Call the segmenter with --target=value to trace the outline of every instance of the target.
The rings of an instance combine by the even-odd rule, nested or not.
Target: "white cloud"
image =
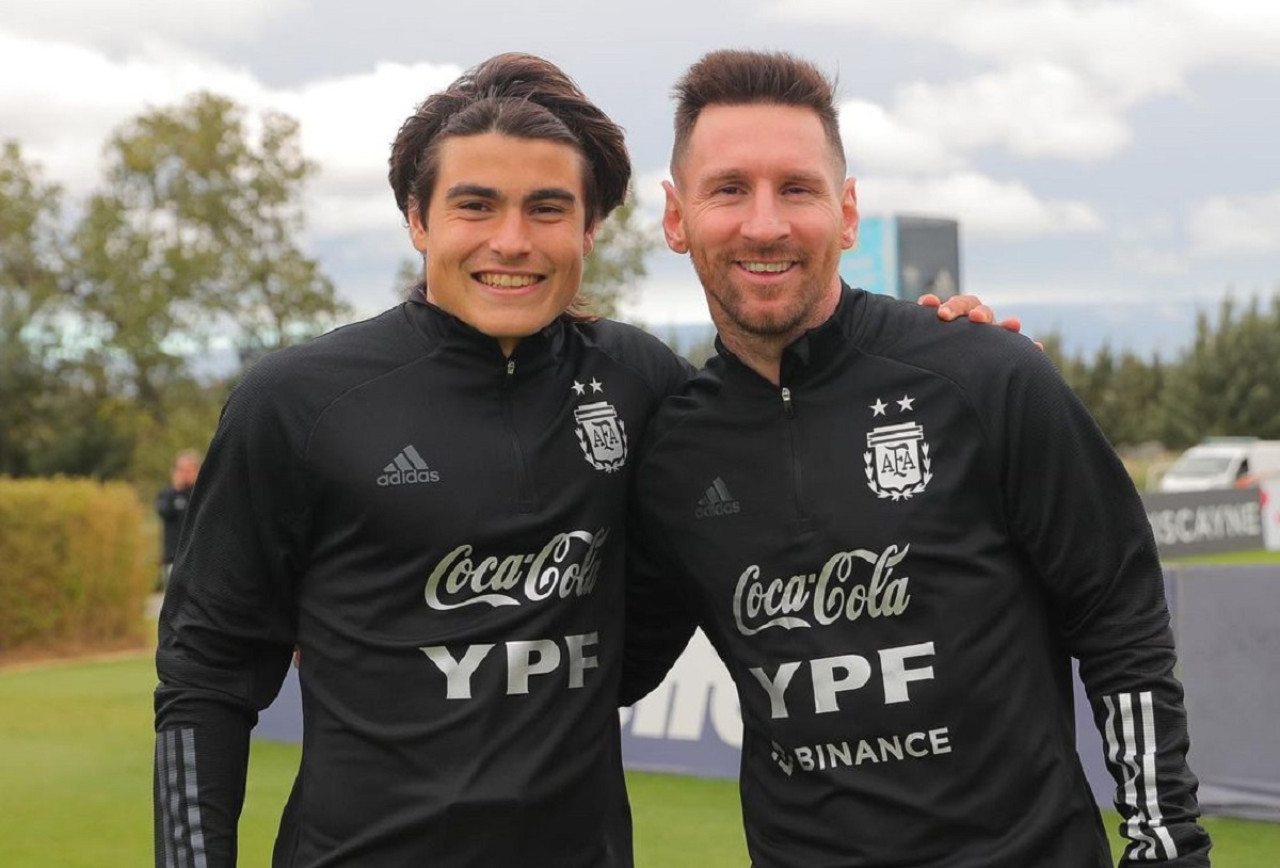
[[[918,82],[903,85],[891,107],[877,114],[874,106],[855,103],[845,107],[869,127],[868,160],[886,159],[886,169],[913,171],[933,160],[955,164],[961,155],[981,147],[999,147],[1021,157],[1096,160],[1111,157],[1130,144],[1133,135],[1124,115],[1141,101],[1157,96],[1185,93],[1187,76],[1207,67],[1280,69],[1280,4],[1253,0],[914,0],[910,3],[845,2],[841,0],[776,0],[764,14],[850,28],[860,39],[897,38],[915,46],[939,45],[986,63],[986,71],[938,84]]]
[[[1035,236],[1100,231],[1104,224],[1100,215],[1088,203],[1077,200],[1041,200],[1024,185],[1016,182],[1000,181],[972,172],[962,172],[934,178],[916,179],[896,177],[873,177],[862,180],[859,185],[859,203],[864,213],[912,213],[959,218],[966,234],[974,237],[1014,239]]]
[[[892,115],[878,104],[861,100],[852,100],[840,106],[840,129],[850,167],[857,174],[882,173],[922,173],[946,171],[962,168],[964,162],[961,156],[951,149],[933,132]]]
[[[1139,216],[1130,214],[1108,229],[1107,242],[1114,265],[1121,270],[1132,272],[1143,277],[1175,278],[1189,275],[1192,266],[1186,244],[1181,233],[1181,227],[1175,216],[1166,211]]]
[[[22,70],[21,75],[6,74],[6,86],[0,92],[0,129],[5,137],[19,140],[27,156],[43,164],[49,177],[64,184],[72,194],[84,193],[97,180],[101,147],[113,128],[149,108],[178,102],[186,95],[203,87],[240,99],[261,93],[262,88],[246,73],[192,54],[157,48],[116,61],[97,51],[64,43],[43,42],[0,32],[0,54],[8,70]]]
[[[1120,267],[1145,275],[1169,277],[1186,275],[1190,273],[1190,265],[1185,253],[1172,249],[1143,245],[1115,247],[1115,260]]]
[[[266,26],[304,8],[303,0],[186,0],[178,4],[168,0],[0,0],[0,19],[9,32],[40,39],[55,38],[105,48],[140,48],[156,41],[188,40],[202,45],[211,41],[246,42],[258,37]]]
[[[938,140],[963,151],[997,144],[1022,157],[1090,160],[1112,156],[1130,142],[1131,134],[1112,100],[1073,70],[1053,63],[1031,63],[941,86],[921,83],[910,84],[900,90],[894,112],[902,126],[921,138]]]
[[[303,151],[323,165],[327,176],[378,180],[380,187],[386,184],[387,159],[391,144],[400,126],[422,100],[450,83],[463,70],[453,65],[379,63],[371,73],[313,82],[298,90],[264,94],[261,108],[270,104],[297,118],[301,124]]]
[[[407,245],[407,230],[404,219],[397,209],[391,191],[385,180],[380,185],[371,181],[357,190],[345,192],[340,189],[343,184],[320,180],[312,183],[306,198],[308,234],[317,239],[335,238],[340,236],[377,231],[391,233]]]
[[[371,73],[316,82],[297,90],[262,94],[257,101],[258,108],[276,107],[299,120],[303,153],[318,163],[321,171],[311,186],[309,221],[316,235],[332,235],[378,229],[394,231],[398,239],[404,235],[387,180],[387,162],[391,144],[401,124],[425,97],[449,84],[462,70],[450,65],[379,63]]]
[[[1280,253],[1280,189],[1271,192],[1255,195],[1213,197],[1196,207],[1190,222],[1192,250],[1197,256],[1216,257],[1271,255]]]
[[[660,226],[665,208],[665,196],[663,183],[670,180],[670,173],[665,167],[663,168],[634,173],[632,179],[632,191],[636,198],[638,214],[648,225]]]
[[[971,276],[965,292],[977,294],[986,303],[993,307],[1000,316],[1014,316],[1025,318],[1030,308],[1051,305],[1071,304],[1076,305],[1094,305],[1106,310],[1108,303],[1116,300],[1118,292],[1130,288],[1091,282],[1082,283],[1076,278],[1057,278],[1045,276],[1032,281],[1021,281],[1015,278],[989,279],[983,282],[981,286],[974,286]]]
[[[681,268],[665,265],[657,270],[661,273],[648,275],[638,286],[635,294],[624,300],[622,307],[623,318],[655,325],[682,323],[706,323],[710,321],[703,290],[691,266],[686,260]],[[670,252],[658,255],[671,257]]]
[[[100,150],[113,129],[146,110],[176,105],[196,91],[206,90],[230,97],[253,113],[271,109],[285,112],[300,121],[303,153],[318,163],[321,171],[310,187],[311,221],[316,234],[333,234],[395,224],[397,216],[386,182],[388,149],[400,125],[421,100],[456,77],[462,70],[452,65],[380,63],[369,73],[314,82],[297,89],[271,89],[247,72],[195,54],[157,45],[119,60],[89,48],[17,37],[0,32],[0,56],[24,74],[10,79],[0,95],[0,130],[21,142],[26,156],[42,164],[46,178],[63,184],[73,197],[84,195],[100,181]]]
[[[885,35],[940,44],[996,64],[1011,65],[1042,59],[1075,68],[1107,84],[1122,98],[1130,100],[1178,89],[1187,73],[1208,66],[1280,66],[1280,53],[1274,49],[1280,36],[1280,5],[1260,0],[914,0],[910,3],[848,2],[844,0],[774,0],[766,14],[789,19],[850,26],[863,35]]]

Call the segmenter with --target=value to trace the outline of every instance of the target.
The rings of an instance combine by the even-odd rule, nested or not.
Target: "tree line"
[[[191,362],[224,334],[241,361],[329,328],[348,314],[333,285],[301,247],[303,186],[317,168],[300,153],[298,123],[283,114],[266,113],[252,136],[244,110],[226,98],[203,93],[174,108],[149,111],[121,125],[103,146],[103,180],[72,217],[66,216],[63,191],[10,140],[0,151],[0,473],[13,476],[62,474],[103,478],[162,478],[179,445],[206,442],[226,389],[201,382]]]
[[[1105,345],[1091,357],[1065,354],[1060,335],[1051,335],[1044,341],[1045,349],[1078,396],[1089,409],[1112,444],[1118,447],[1155,443],[1179,450],[1211,436],[1252,436],[1280,440],[1280,292],[1274,292],[1269,300],[1255,296],[1243,303],[1229,295],[1221,301],[1215,316],[1199,311],[1192,343],[1167,361],[1156,354],[1146,359],[1126,350],[1118,353]]]
[[[177,105],[147,111],[119,126],[103,145],[102,183],[71,214],[61,188],[11,140],[0,145],[0,475],[18,477],[64,475],[127,480],[146,487],[160,485],[177,450],[205,445],[237,374],[210,378],[195,366],[222,339],[241,369],[266,352],[316,335],[352,317],[331,280],[303,248],[305,186],[319,170],[302,152],[297,121],[270,111],[251,123],[246,109],[223,97],[202,92]],[[1280,293],[1266,307],[1255,298],[1242,309],[1228,297],[1213,319],[1200,313],[1193,345],[1171,361],[1103,348],[1090,358],[1066,355],[1055,334],[1044,340],[1047,352],[1117,446],[1156,441],[1176,449],[1211,435],[1247,434],[1280,439]],[[645,271],[644,260],[655,244],[629,201],[601,227],[583,282],[599,314],[612,316]],[[421,264],[407,259],[393,278],[400,292],[421,273]]]

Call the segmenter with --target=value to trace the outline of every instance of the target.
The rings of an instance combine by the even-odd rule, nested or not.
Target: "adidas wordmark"
[[[438,471],[430,469],[413,445],[408,445],[389,463],[384,468],[382,474],[377,477],[377,485],[384,487],[420,483],[431,483],[438,482],[440,477]]]
[[[737,514],[740,510],[740,503],[732,496],[722,478],[717,477],[699,500],[695,509],[695,518],[704,518]]]

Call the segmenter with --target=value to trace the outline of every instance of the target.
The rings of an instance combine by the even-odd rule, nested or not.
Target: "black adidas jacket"
[[[179,490],[170,485],[161,490],[157,495],[154,502],[155,511],[162,523],[162,563],[166,565],[171,564],[175,555],[179,535],[191,492],[189,488]]]
[[[1076,656],[1108,754],[1129,844],[1125,865],[1207,866],[1208,837],[1197,824],[1196,782],[1184,760],[1188,739],[1160,567],[1141,501],[1104,436],[1040,351],[1020,335],[937,321],[931,310],[846,288],[834,317],[787,348],[776,387],[725,351],[660,411],[646,436],[636,479],[648,579],[632,583],[635,629],[627,667],[638,685],[654,685],[689,631],[671,617],[673,601],[683,601],[724,658],[738,688],[745,725],[741,790],[749,850],[756,868],[936,868],[1078,868],[1111,865],[1106,837],[1075,751],[1070,659]]]
[[[617,696],[621,663],[624,519],[637,439],[659,400],[688,376],[687,367],[656,339],[621,323],[557,321],[504,358],[494,341],[420,299],[265,359],[251,371],[229,400],[198,480],[161,618],[156,701],[156,865],[231,866],[244,789],[250,728],[276,695],[297,644],[304,711],[303,760],[276,848],[276,868],[336,866],[630,866],[629,824],[618,747]]]

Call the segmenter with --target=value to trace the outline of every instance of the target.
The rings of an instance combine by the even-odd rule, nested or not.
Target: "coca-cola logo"
[[[894,571],[906,557],[910,547],[891,545],[882,552],[861,549],[839,552],[831,556],[817,572],[770,579],[762,578],[759,565],[751,565],[740,575],[733,597],[733,612],[737,628],[742,635],[749,636],[770,628],[794,629],[829,625],[841,620],[854,621],[864,617],[876,618],[897,616],[905,612],[910,602],[909,576],[894,576]]]
[[[553,598],[562,599],[590,594],[595,589],[609,528],[603,528],[595,533],[579,530],[556,534],[540,550],[533,552],[477,557],[471,544],[455,547],[437,564],[428,577],[424,592],[425,603],[432,609],[445,611],[481,604],[497,607],[534,603]]]

